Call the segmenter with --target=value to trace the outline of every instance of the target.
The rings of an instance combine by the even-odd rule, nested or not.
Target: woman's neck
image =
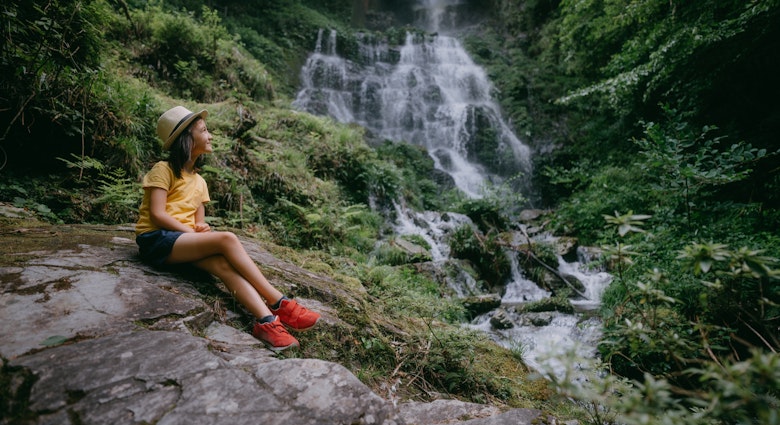
[[[188,172],[189,173],[193,173],[195,168],[195,164],[197,160],[198,157],[193,157],[195,158],[192,158],[188,161],[184,163],[182,169]]]

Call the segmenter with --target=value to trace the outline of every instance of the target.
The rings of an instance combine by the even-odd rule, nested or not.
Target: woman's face
[[[192,140],[193,139],[191,156],[194,158],[205,153],[211,153],[213,150],[211,142],[212,140],[212,136],[207,129],[205,120],[199,118],[193,125],[191,129]]]

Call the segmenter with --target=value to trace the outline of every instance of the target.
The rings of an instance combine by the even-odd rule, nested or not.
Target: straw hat
[[[182,106],[177,106],[168,110],[161,115],[158,121],[157,128],[157,133],[159,137],[163,142],[163,150],[168,150],[173,142],[194,120],[200,117],[205,119],[209,113],[205,110],[195,113]]]

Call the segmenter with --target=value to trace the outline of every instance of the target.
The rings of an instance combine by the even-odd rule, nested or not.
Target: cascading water
[[[560,379],[567,367],[556,356],[570,352],[581,358],[592,358],[595,354],[595,347],[601,336],[601,321],[594,317],[582,318],[580,314],[573,314],[558,312],[528,313],[518,314],[510,306],[539,298],[541,290],[533,282],[509,282],[502,303],[504,312],[514,325],[509,329],[496,329],[491,323],[493,312],[480,316],[473,320],[470,326],[488,333],[496,342],[510,349],[520,346],[524,353],[523,357],[526,364],[534,369],[554,374]],[[612,278],[608,273],[597,270],[587,270],[584,265],[590,261],[589,256],[581,249],[577,249],[578,261],[568,262],[558,255],[558,272],[582,283],[585,289],[586,299],[569,301],[580,311],[595,309],[600,303],[601,295]],[[510,289],[515,284],[515,291]]]
[[[415,25],[430,33],[408,32],[401,46],[390,46],[387,42],[365,34],[357,34],[357,48],[348,60],[337,53],[338,33],[320,29],[314,52],[309,56],[301,73],[301,88],[293,104],[298,109],[320,115],[327,115],[341,122],[358,124],[366,128],[368,136],[379,141],[406,142],[424,146],[432,157],[436,168],[448,174],[457,188],[471,198],[480,198],[489,184],[500,183],[519,174],[530,175],[530,150],[513,133],[502,117],[498,105],[492,96],[493,88],[484,70],[474,63],[456,38],[448,35],[463,21],[457,10],[466,2],[460,0],[418,0],[414,10]],[[594,333],[589,326],[578,325],[578,316],[553,313],[545,326],[526,325],[522,317],[512,318],[519,324],[510,330],[491,329],[489,313],[475,319],[471,326],[485,331],[501,344],[512,348],[519,340],[525,348],[527,364],[536,365],[540,356],[550,349],[576,345],[582,340],[592,343]],[[473,225],[467,216],[449,213],[411,211],[396,204],[394,232],[399,235],[419,235],[430,245],[433,263],[441,267],[450,260],[447,236],[460,225]],[[551,295],[523,275],[516,253],[507,251],[513,271],[501,301],[507,306],[543,299]],[[448,284],[456,295],[462,297],[481,294],[482,289],[466,271],[448,277]],[[584,273],[581,280],[592,293],[589,302],[597,304],[603,280]],[[576,267],[565,271],[570,274],[582,273]],[[572,267],[563,261],[561,267]]]
[[[388,44],[364,35],[358,36],[359,56],[353,61],[336,55],[336,32],[331,30],[328,34],[320,30],[315,51],[308,59],[302,70],[302,87],[293,104],[296,108],[317,114],[328,115],[341,122],[361,124],[377,139],[417,144],[425,147],[433,159],[436,167],[450,175],[458,188],[473,199],[481,197],[488,183],[500,183],[507,177],[530,172],[530,149],[516,137],[502,118],[499,107],[491,95],[492,87],[483,69],[474,64],[457,39],[451,37],[407,34],[405,42],[399,49],[391,49]]]

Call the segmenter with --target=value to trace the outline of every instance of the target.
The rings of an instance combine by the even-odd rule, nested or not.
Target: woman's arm
[[[154,187],[144,189],[150,191],[150,221],[156,226],[168,230],[186,232],[184,233],[194,232],[194,229],[181,223],[166,212],[167,192],[165,189]]]
[[[205,205],[201,203],[196,211],[195,218],[195,232],[206,232],[210,231],[210,227],[205,221]]]

